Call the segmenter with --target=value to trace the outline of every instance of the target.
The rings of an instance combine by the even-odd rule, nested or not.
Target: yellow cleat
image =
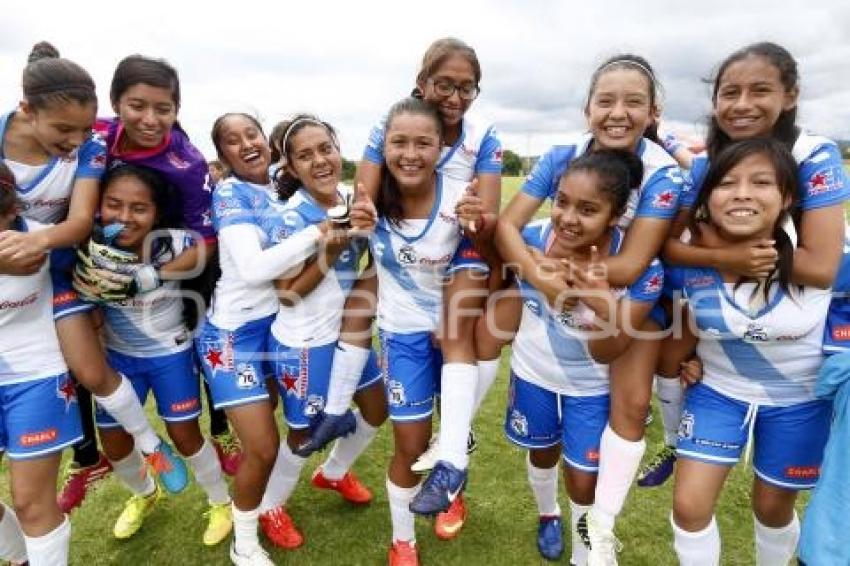
[[[209,510],[204,514],[208,519],[208,524],[203,536],[203,543],[207,546],[214,546],[218,544],[227,537],[231,532],[233,527],[231,502],[219,504],[211,504]]]
[[[145,518],[153,509],[161,497],[162,493],[158,483],[155,483],[155,491],[147,496],[135,495],[128,499],[122,512],[115,524],[113,531],[115,538],[123,540],[132,537],[142,526]]]

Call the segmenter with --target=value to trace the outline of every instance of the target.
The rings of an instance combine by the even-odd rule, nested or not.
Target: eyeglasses
[[[470,83],[457,84],[448,79],[428,79],[433,86],[436,94],[445,97],[450,97],[457,91],[460,98],[466,100],[474,100],[480,93],[480,89],[478,85]]]

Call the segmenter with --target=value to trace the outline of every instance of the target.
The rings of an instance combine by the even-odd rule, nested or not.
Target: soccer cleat
[[[372,494],[366,486],[362,484],[358,478],[353,473],[349,471],[339,480],[331,480],[326,478],[321,467],[318,467],[313,474],[311,482],[313,486],[319,489],[324,489],[337,491],[343,498],[350,503],[357,505],[364,505],[369,503],[372,499]]]
[[[258,546],[248,555],[242,555],[236,552],[235,545],[232,541],[230,548],[230,558],[233,565],[238,566],[275,566],[268,554],[262,547]]]
[[[422,487],[411,502],[409,508],[413,513],[430,516],[448,510],[451,504],[462,492],[465,486],[467,474],[467,470],[459,470],[449,463],[444,461],[438,461],[424,482]]]
[[[259,522],[262,530],[265,535],[274,546],[285,549],[294,549],[300,547],[304,542],[303,536],[299,531],[283,506],[279,505],[259,516]]]
[[[316,424],[312,427],[310,438],[292,451],[297,455],[303,457],[308,457],[313,453],[323,449],[331,442],[337,439],[348,435],[354,432],[356,427],[356,419],[352,411],[349,409],[341,415],[336,415],[322,412],[316,419]]]
[[[546,516],[540,516],[539,521],[537,539],[537,545],[539,552],[543,558],[551,561],[555,561],[559,559],[563,553],[565,548],[564,544],[563,527],[561,517],[557,515],[550,515]]]
[[[222,434],[218,435],[212,437],[212,442],[224,473],[230,476],[235,476],[237,472],[242,459],[241,445],[237,437],[236,437],[229,431]]]
[[[465,522],[467,515],[464,499],[461,493],[451,504],[446,512],[437,513],[434,526],[435,535],[442,540],[451,540],[457,537],[461,530]]]
[[[665,444],[649,461],[639,472],[637,481],[637,485],[641,487],[653,487],[663,485],[672,474],[674,470],[676,459],[676,451],[674,447]]]
[[[155,452],[145,455],[146,460],[158,477],[166,491],[172,494],[176,494],[182,492],[186,487],[188,483],[188,471],[185,462],[175,454],[172,448],[167,442],[161,441]]]
[[[622,550],[622,545],[611,530],[604,528],[585,513],[578,521],[576,527],[577,531],[588,551],[587,566],[617,566],[617,553]]]
[[[220,504],[210,504],[209,510],[204,514],[208,519],[207,527],[203,535],[203,543],[207,546],[214,546],[218,544],[226,538],[231,533],[233,526],[231,502]]]
[[[121,540],[129,539],[142,527],[144,520],[151,512],[162,495],[159,485],[155,483],[155,491],[148,496],[134,495],[128,499],[122,512],[116,521],[113,531],[114,537]]]
[[[71,461],[65,468],[63,486],[57,501],[59,508],[63,513],[68,514],[74,509],[82,504],[90,488],[97,482],[110,474],[113,468],[105,456],[100,452],[98,462],[90,466],[81,467],[75,462]]]
[[[419,566],[419,561],[418,552],[415,543],[410,541],[394,541],[388,553],[388,566]]]

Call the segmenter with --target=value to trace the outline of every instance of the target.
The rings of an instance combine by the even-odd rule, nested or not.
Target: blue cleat
[[[539,521],[537,540],[537,545],[539,552],[543,558],[552,561],[558,560],[564,552],[563,524],[560,516],[556,515],[549,515],[547,516],[540,516]]]
[[[309,439],[297,447],[293,452],[300,457],[307,457],[315,452],[323,449],[330,443],[336,439],[346,436],[354,432],[356,428],[356,420],[352,411],[349,409],[341,415],[330,414],[322,412],[316,417],[315,422],[311,427],[312,431]]]
[[[176,494],[181,492],[188,486],[188,471],[185,462],[175,454],[172,448],[168,443],[161,441],[155,452],[145,455],[146,460],[158,477],[165,490],[172,494]]]
[[[430,516],[447,511],[451,504],[462,492],[466,484],[467,470],[459,470],[449,463],[441,460],[436,463],[420,490],[410,503],[409,508],[415,514]]]
[[[676,460],[676,452],[674,447],[665,444],[650,460],[639,472],[637,482],[638,486],[643,487],[654,487],[662,485],[673,473]]]

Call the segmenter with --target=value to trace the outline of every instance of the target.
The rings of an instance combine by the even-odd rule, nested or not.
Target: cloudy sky
[[[496,122],[506,147],[523,154],[535,154],[585,125],[581,109],[592,70],[606,57],[626,50],[643,55],[654,65],[665,90],[664,118],[669,128],[684,134],[701,135],[709,104],[709,87],[701,81],[732,51],[752,41],[771,40],[785,45],[798,59],[802,80],[800,123],[810,130],[837,138],[850,138],[850,4],[845,0],[787,1],[665,0],[571,2],[567,0],[434,0],[419,3],[303,0],[199,3],[175,0],[56,2],[15,0],[15,10],[4,13],[0,34],[0,102],[11,108],[20,98],[20,72],[33,43],[46,39],[91,73],[98,85],[102,114],[109,114],[108,87],[114,67],[121,58],[134,52],[168,59],[180,72],[184,99],[179,118],[206,156],[214,157],[208,131],[214,118],[226,111],[247,111],[258,115],[267,128],[295,111],[314,111],[340,130],[345,156],[358,159],[371,125],[396,100],[410,91],[422,54],[432,40],[451,34],[475,47],[483,68],[482,93],[472,109]]]

